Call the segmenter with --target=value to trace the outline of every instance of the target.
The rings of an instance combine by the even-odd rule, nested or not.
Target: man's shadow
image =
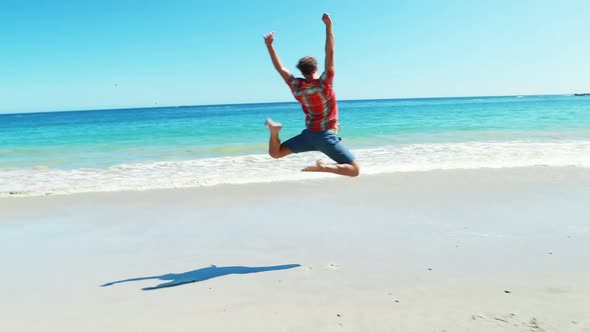
[[[153,287],[142,288],[144,291],[177,286],[189,283],[197,282],[231,274],[245,274],[262,272],[289,269],[301,266],[300,264],[291,264],[289,265],[284,265],[261,267],[229,266],[223,267],[219,267],[212,265],[209,267],[177,274],[173,273],[156,276],[141,277],[122,280],[111,282],[101,285],[100,287],[110,286],[119,283],[153,279],[166,280],[170,280],[169,282],[163,283]]]

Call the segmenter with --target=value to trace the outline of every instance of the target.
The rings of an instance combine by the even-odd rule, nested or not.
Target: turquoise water
[[[228,105],[17,114],[0,115],[0,193],[9,191],[30,193],[121,189],[111,184],[127,177],[145,177],[153,183],[158,175],[170,177],[183,176],[186,182],[173,180],[171,185],[159,184],[154,187],[196,186],[225,183],[258,182],[260,178],[227,174],[234,172],[248,172],[253,168],[279,176],[275,179],[299,179],[298,168],[318,155],[300,155],[277,161],[266,156],[268,133],[263,123],[268,116],[285,124],[280,138],[287,139],[303,130],[304,116],[298,103]],[[485,97],[339,101],[343,142],[354,151],[370,173],[427,169],[425,161],[437,164],[437,159],[454,161],[450,168],[473,167],[469,155],[482,159],[478,167],[511,167],[532,164],[557,164],[587,166],[586,148],[590,140],[590,98],[569,96],[511,96],[507,97]],[[152,188],[149,183],[139,183],[136,178],[122,189]],[[60,179],[69,184],[66,190],[48,177]],[[502,165],[494,164],[500,154],[503,159]],[[397,168],[384,166],[396,162]],[[495,156],[484,155],[494,150]],[[15,180],[14,176],[28,178]],[[39,183],[52,184],[43,187]]]

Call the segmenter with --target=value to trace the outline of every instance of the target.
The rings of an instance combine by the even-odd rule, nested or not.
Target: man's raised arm
[[[290,84],[291,79],[292,75],[282,64],[275,50],[273,45],[274,37],[274,32],[270,32],[264,36],[264,40],[272,60],[274,66],[286,83]]]
[[[332,19],[328,13],[323,13],[322,20],[326,26],[326,35],[325,54],[325,71],[328,72],[335,73],[334,54],[334,38],[332,26]]]

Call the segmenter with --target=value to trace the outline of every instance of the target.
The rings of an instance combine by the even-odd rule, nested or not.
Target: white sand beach
[[[590,331],[590,168],[534,168],[455,170],[365,176],[346,178],[315,179],[312,173],[307,181],[266,184],[227,185],[199,188],[0,199],[0,331],[87,331],[448,331]],[[114,283],[135,277],[142,280]],[[172,287],[153,288],[169,282]]]

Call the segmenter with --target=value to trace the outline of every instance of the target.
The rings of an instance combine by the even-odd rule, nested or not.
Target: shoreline
[[[448,170],[289,182],[127,192],[83,194],[0,199],[0,259],[6,272],[0,285],[0,322],[9,331],[185,331],[189,330],[242,331],[542,331],[588,331],[590,323],[590,266],[585,259],[590,249],[590,227],[587,222],[587,203],[590,199],[590,169],[574,167],[539,167],[515,169]],[[167,282],[179,283],[175,287],[156,288]]]
[[[203,184],[191,186],[185,185],[177,187],[159,188],[149,188],[102,190],[91,190],[75,192],[36,192],[8,191],[0,194],[0,201],[7,199],[27,199],[35,197],[49,197],[94,194],[101,194],[110,195],[120,193],[139,193],[182,190],[197,190],[209,188],[230,188],[234,187],[266,185],[301,184],[317,182],[326,182],[347,180],[340,176],[323,173],[307,173],[299,171],[295,169],[291,170],[283,170],[284,174],[292,174],[293,178],[286,178],[280,177],[275,180],[256,181],[240,183],[223,183]],[[469,172],[488,171],[493,172],[512,171],[516,171],[529,169],[533,170],[556,169],[567,170],[576,169],[581,172],[590,171],[590,166],[573,165],[563,166],[539,165],[533,166],[493,167],[459,168],[430,169],[418,170],[401,170],[375,173],[371,168],[368,173],[364,173],[362,168],[359,178],[363,178],[408,176],[412,176],[416,174],[428,174],[463,172]],[[281,165],[277,162],[272,169],[280,169]],[[307,157],[308,161],[307,164],[311,163],[314,158]]]

